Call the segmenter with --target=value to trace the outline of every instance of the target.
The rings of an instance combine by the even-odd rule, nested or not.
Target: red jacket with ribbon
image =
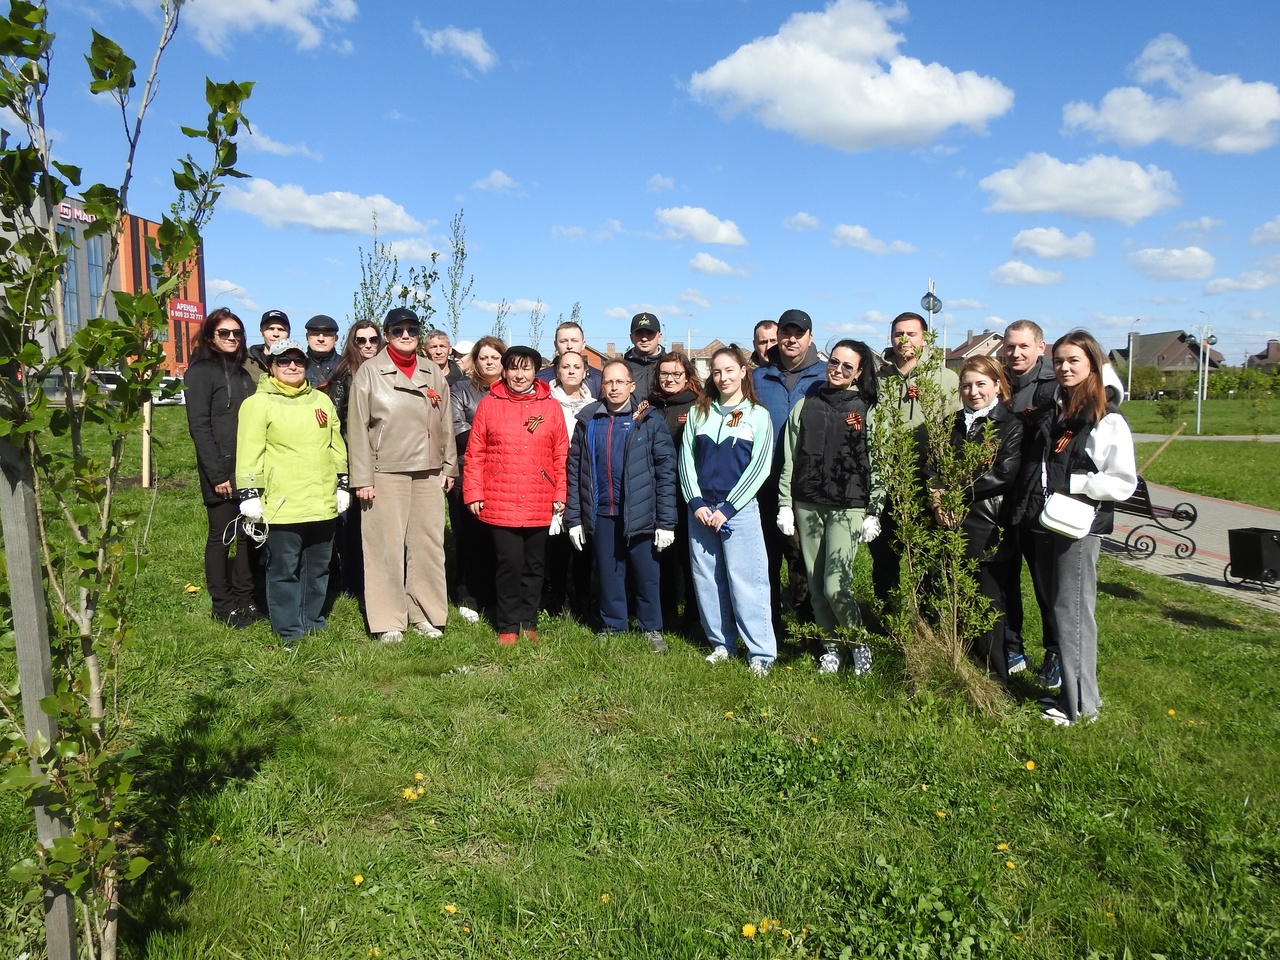
[[[501,380],[479,403],[472,426],[463,472],[463,498],[465,503],[484,502],[479,519],[496,526],[517,527],[547,527],[551,521],[555,502],[565,503],[568,495],[566,466],[569,442],[561,405],[551,397],[548,383],[535,380],[532,392],[513,395]]]

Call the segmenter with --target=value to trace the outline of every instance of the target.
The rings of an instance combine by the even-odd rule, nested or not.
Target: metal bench
[[[1153,556],[1158,546],[1153,532],[1156,527],[1174,539],[1174,556],[1180,559],[1188,559],[1196,553],[1196,543],[1186,532],[1196,523],[1198,516],[1195,505],[1185,502],[1179,503],[1172,507],[1159,506],[1153,502],[1145,478],[1139,477],[1136,491],[1128,500],[1115,503],[1116,512],[1140,517],[1145,521],[1132,528],[1126,537],[1123,546],[1134,558],[1143,559]]]

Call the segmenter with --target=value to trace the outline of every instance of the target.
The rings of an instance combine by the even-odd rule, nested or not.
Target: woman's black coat
[[[256,390],[256,381],[242,365],[233,363],[225,364],[218,358],[204,355],[189,366],[184,377],[186,406],[189,431],[194,443],[203,500],[206,505],[214,506],[226,501],[214,491],[214,486],[234,479],[238,413],[241,403]]]

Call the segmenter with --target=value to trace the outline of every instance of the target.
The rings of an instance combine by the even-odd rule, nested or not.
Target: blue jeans
[[[270,619],[274,633],[283,640],[297,640],[307,633],[325,629],[327,625],[322,613],[327,591],[336,520],[306,523],[273,525],[268,529],[266,586]]]
[[[1092,534],[1078,541],[1050,533],[1039,533],[1035,541],[1035,561],[1040,568],[1060,649],[1061,684],[1057,707],[1073,721],[1097,715],[1101,701],[1097,678],[1097,626],[1095,616],[1097,584],[1096,567],[1100,551],[1100,537]]]
[[[594,521],[593,544],[599,580],[599,612],[605,631],[622,632],[628,630],[628,570],[635,593],[636,620],[640,630],[644,632],[657,631],[663,628],[660,588],[660,569],[652,535],[629,538],[624,537],[622,516],[597,516]]]
[[[750,658],[770,665],[776,657],[776,642],[770,606],[771,595],[766,552],[757,503],[752,499],[719,533],[698,521],[690,509],[689,546],[694,585],[704,632],[713,647],[724,647],[732,654],[736,652],[740,638],[746,645]]]

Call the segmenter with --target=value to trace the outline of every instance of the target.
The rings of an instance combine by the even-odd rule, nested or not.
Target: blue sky
[[[256,81],[240,165],[253,176],[229,189],[205,239],[210,301],[254,322],[265,308],[283,308],[297,323],[318,312],[347,321],[375,211],[404,268],[448,247],[448,220],[464,208],[474,301],[462,316],[463,337],[489,332],[499,300],[512,302],[513,340],[527,340],[529,306],[541,299],[551,324],[578,300],[590,344],[626,343],[629,316],[644,308],[661,316],[667,342],[748,341],[753,324],[796,306],[812,314],[819,346],[847,333],[883,346],[890,317],[917,304],[933,278],[952,346],[971,331],[1032,317],[1053,336],[1084,325],[1109,346],[1122,346],[1130,329],[1147,333],[1211,322],[1230,364],[1280,335],[1280,53],[1280,3],[1256,0],[1207,7],[1195,2],[1066,4],[737,0],[561,0],[551,3],[336,0],[190,0],[164,65],[135,188],[133,211],[154,218],[172,202],[167,170],[186,145],[176,128],[203,119],[203,77]],[[150,2],[52,2],[58,35],[51,114],[59,156],[83,165],[90,177],[119,180],[119,113],[86,94],[81,56],[94,26],[144,61],[157,26]]]

